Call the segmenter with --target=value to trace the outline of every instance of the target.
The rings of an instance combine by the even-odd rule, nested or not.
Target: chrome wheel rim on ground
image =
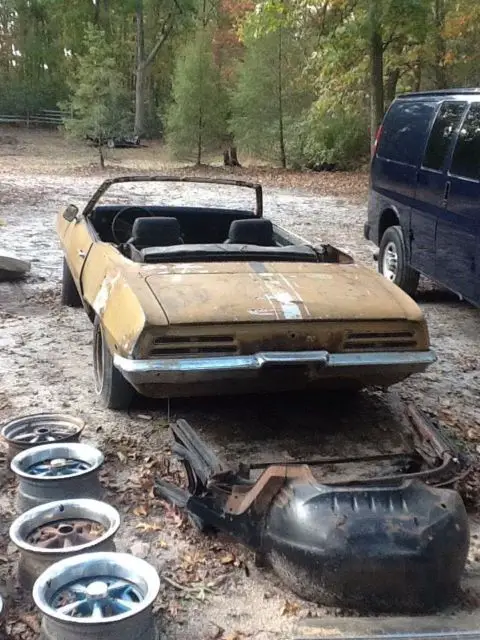
[[[398,254],[396,246],[394,242],[390,242],[386,245],[382,260],[382,274],[388,279],[393,282],[395,281],[397,275],[398,269]]]
[[[71,443],[44,445],[31,448],[16,455],[11,462],[11,468],[19,481],[16,503],[17,511],[21,513],[32,508],[52,501],[85,498],[97,499],[101,498],[103,492],[98,476],[98,472],[104,461],[104,456],[99,450],[87,444]]]
[[[101,552],[74,556],[53,564],[40,575],[33,587],[33,597],[36,605],[43,614],[42,631],[46,640],[78,640],[86,637],[92,640],[154,640],[158,638],[152,612],[152,606],[160,587],[159,577],[155,569],[145,561],[128,554]]]
[[[85,421],[65,414],[49,413],[40,413],[19,417],[6,423],[1,430],[1,435],[8,445],[8,457],[9,461],[18,453],[31,447],[58,442],[77,442],[85,426]]]
[[[20,584],[26,589],[31,589],[35,580],[44,570],[57,561],[80,553],[115,550],[114,537],[120,525],[120,516],[114,508],[103,502],[85,499],[51,502],[26,511],[13,522],[10,528],[10,539],[20,551],[20,558],[18,566],[18,576]]]

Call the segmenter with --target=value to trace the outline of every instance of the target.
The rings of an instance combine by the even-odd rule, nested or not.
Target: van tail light
[[[381,136],[383,132],[383,124],[381,124],[378,128],[372,148],[372,156],[374,155],[377,149]]]

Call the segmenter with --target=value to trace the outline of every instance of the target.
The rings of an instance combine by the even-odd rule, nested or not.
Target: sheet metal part
[[[227,468],[200,439],[186,422],[181,420],[172,427],[174,438],[173,452],[183,461],[188,477],[188,492],[161,480],[156,483],[157,494],[186,509],[195,522],[202,527],[227,532],[256,551],[258,558],[273,569],[292,590],[302,596],[326,605],[373,611],[426,611],[441,606],[457,592],[467,556],[469,541],[468,521],[464,505],[458,493],[436,485],[453,484],[466,470],[465,463],[447,440],[442,437],[418,410],[409,406],[405,414],[414,448],[410,455],[405,454],[406,469],[396,474],[346,482],[318,482],[312,472],[312,466],[355,461],[355,458],[327,458],[308,461],[254,465],[241,464],[237,469]],[[399,460],[399,455],[371,456],[368,460]],[[251,475],[253,469],[264,470],[255,481]]]
[[[292,636],[294,640],[478,640],[480,636],[480,619],[477,612],[465,613],[460,612],[454,616],[441,614],[420,616],[358,617],[326,617],[315,619],[306,619],[299,622]]]

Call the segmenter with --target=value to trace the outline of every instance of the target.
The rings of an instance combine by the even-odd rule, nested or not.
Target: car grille
[[[198,336],[171,336],[157,337],[153,339],[153,347],[150,351],[150,356],[176,357],[180,355],[191,356],[200,355],[204,356],[213,355],[225,355],[237,353],[238,349],[236,342],[233,336],[225,335],[200,335]]]
[[[344,342],[343,349],[344,352],[360,351],[397,350],[407,350],[417,347],[417,342],[414,331],[398,331],[396,332],[391,332],[373,333],[369,332],[355,333],[348,333]]]

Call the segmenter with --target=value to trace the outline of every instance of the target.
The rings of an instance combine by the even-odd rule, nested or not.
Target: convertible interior
[[[170,206],[146,206],[102,205],[94,208],[90,220],[100,240],[115,244],[124,255],[135,262],[146,263],[208,261],[228,261],[251,260],[255,261],[350,262],[352,258],[327,245],[319,249],[307,244],[300,244],[277,228],[268,219],[255,216],[251,211],[242,210]]]

